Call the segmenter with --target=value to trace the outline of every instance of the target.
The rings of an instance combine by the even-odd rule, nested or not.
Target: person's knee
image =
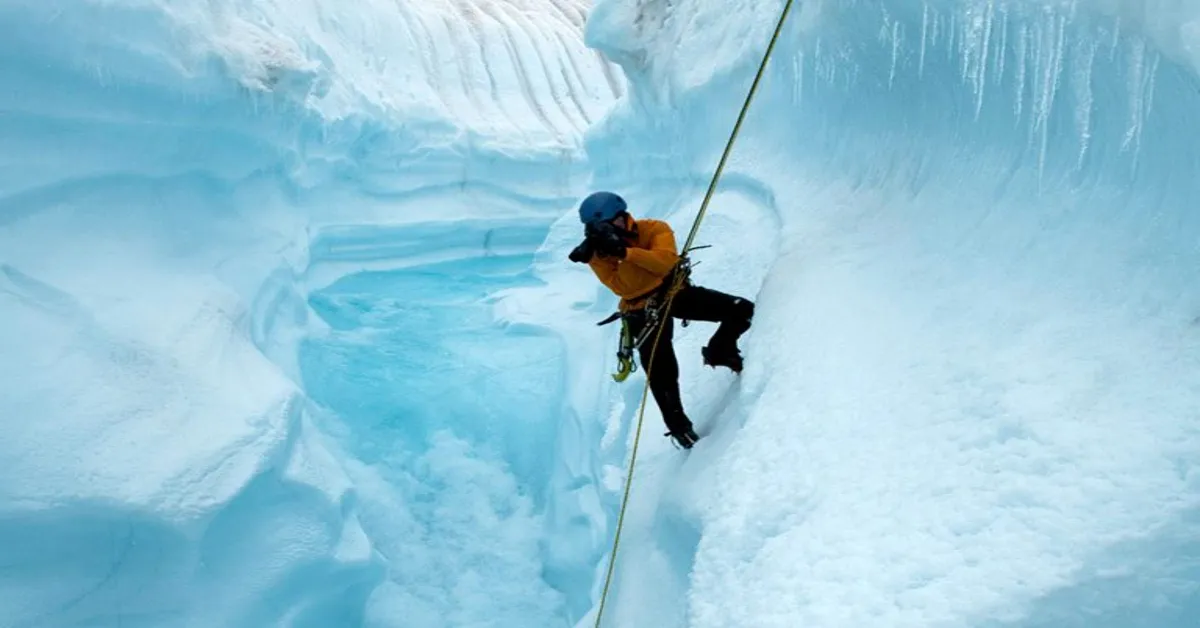
[[[733,305],[732,309],[736,318],[750,323],[754,315],[755,307],[753,302],[747,299],[739,297],[735,297],[733,301]]]

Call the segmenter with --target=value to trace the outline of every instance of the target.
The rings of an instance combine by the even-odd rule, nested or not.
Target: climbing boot
[[[684,411],[678,407],[669,411],[664,417],[664,422],[668,430],[664,435],[672,437],[676,444],[686,449],[690,449],[699,438],[693,428],[693,424]]]
[[[701,348],[704,364],[715,368],[720,366],[724,366],[739,374],[743,368],[743,360],[741,355],[736,346],[725,348],[719,346],[715,347],[710,345]]]
[[[691,449],[699,437],[691,426],[681,431],[670,431],[664,434],[664,436],[669,436],[673,438],[676,444],[685,449]]]

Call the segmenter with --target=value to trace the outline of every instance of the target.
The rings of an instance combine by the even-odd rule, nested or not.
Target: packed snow
[[[783,5],[783,0],[435,0],[195,2],[6,0],[0,9],[0,388],[0,627],[76,626],[594,626],[646,380],[613,381],[617,326],[597,327],[616,299],[566,254],[582,236],[575,205],[596,188],[622,193],[636,216],[667,220],[684,241]],[[796,2],[697,239],[695,281],[756,301],[742,375],[701,365],[708,322],[675,329],[684,403],[703,439],[690,452],[673,449],[650,400],[603,626],[1185,627],[1200,617],[1200,290],[1200,215],[1193,211],[1200,157],[1200,3],[1177,0],[824,0]]]

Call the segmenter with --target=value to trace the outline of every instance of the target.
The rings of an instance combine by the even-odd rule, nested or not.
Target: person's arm
[[[621,279],[618,267],[618,261],[613,258],[597,255],[593,255],[588,264],[601,282],[615,293],[619,295],[628,293],[630,287]]]
[[[669,226],[664,222],[656,221],[645,224],[652,232],[649,249],[627,248],[625,260],[658,276],[666,276],[674,267],[679,260],[679,256],[676,251],[676,245],[673,233]]]

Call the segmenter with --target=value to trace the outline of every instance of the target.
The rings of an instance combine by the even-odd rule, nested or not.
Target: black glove
[[[586,239],[572,250],[569,255],[570,261],[578,263],[588,263],[594,254],[594,247],[591,240]]]

